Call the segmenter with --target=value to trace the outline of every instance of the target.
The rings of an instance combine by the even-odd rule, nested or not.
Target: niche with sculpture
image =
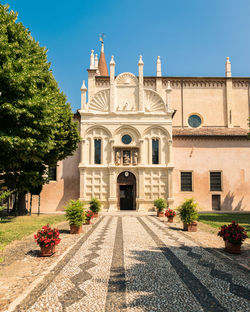
[[[130,166],[128,165],[132,165],[134,166],[138,164],[138,156],[139,158],[138,148],[130,148],[132,149],[127,148],[125,149],[115,149],[115,163],[117,166],[121,165]]]

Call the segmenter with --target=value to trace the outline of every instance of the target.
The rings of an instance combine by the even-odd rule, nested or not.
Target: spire
[[[232,77],[231,67],[231,63],[229,59],[229,57],[227,57],[226,60],[225,69],[225,73],[226,77]]]
[[[161,77],[162,76],[161,67],[161,63],[160,56],[158,56],[157,59],[157,71],[156,75],[157,77]]]
[[[104,50],[104,44],[102,40],[102,44],[100,56],[98,66],[99,71],[101,76],[109,76],[108,70],[105,57]]]

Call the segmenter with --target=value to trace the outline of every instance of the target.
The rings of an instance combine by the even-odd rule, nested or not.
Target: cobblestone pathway
[[[104,216],[93,227],[62,260],[44,282],[34,289],[30,295],[14,310],[19,312],[58,311],[66,312],[81,311],[87,312],[152,311],[189,311],[209,311],[213,312],[222,311],[249,311],[250,289],[249,274],[237,267],[233,267],[222,259],[217,257],[208,249],[202,248],[192,241],[180,231],[170,229],[155,217],[149,216]]]

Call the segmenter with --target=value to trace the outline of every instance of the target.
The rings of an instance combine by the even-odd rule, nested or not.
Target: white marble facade
[[[81,158],[79,166],[80,174],[80,199],[86,201],[95,196],[102,201],[103,209],[114,210],[125,209],[148,210],[152,209],[154,200],[160,197],[165,198],[171,206],[173,202],[172,193],[172,174],[173,170],[172,151],[172,117],[173,111],[170,107],[170,99],[171,87],[169,83],[163,90],[161,86],[155,90],[145,87],[143,80],[143,62],[141,56],[138,63],[139,71],[138,77],[131,73],[127,72],[115,76],[115,64],[113,56],[110,62],[110,76],[98,76],[98,68],[92,68],[88,70],[88,102],[86,96],[87,89],[84,83],[81,89],[81,108],[79,112],[81,116],[80,131],[82,140],[81,145]],[[158,145],[158,152],[153,160],[153,139]],[[157,60],[158,71],[160,71],[160,59]],[[96,142],[100,148],[100,153],[96,151]],[[125,136],[124,142],[121,140]],[[126,200],[122,202],[126,195]]]

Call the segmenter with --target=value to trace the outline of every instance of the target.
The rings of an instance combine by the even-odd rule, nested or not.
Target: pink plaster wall
[[[250,210],[250,141],[246,140],[200,139],[178,139],[174,138],[173,143],[173,154],[175,169],[174,167],[173,178],[174,206],[177,206],[186,198],[194,197],[200,205],[203,210],[212,210],[212,194],[221,194],[221,210]],[[180,181],[180,171],[193,171],[193,192],[181,192]],[[209,171],[222,170],[222,192],[210,192],[210,176]]]
[[[41,212],[54,212],[58,211],[63,210],[68,201],[72,199],[79,199],[79,182],[80,184],[79,171],[78,167],[80,160],[80,149],[78,148],[74,155],[66,158],[65,160],[58,162],[57,173],[57,181],[52,181],[48,184],[44,185],[41,194]],[[37,196],[34,196],[32,208],[33,213],[37,212],[38,203],[37,202]]]

